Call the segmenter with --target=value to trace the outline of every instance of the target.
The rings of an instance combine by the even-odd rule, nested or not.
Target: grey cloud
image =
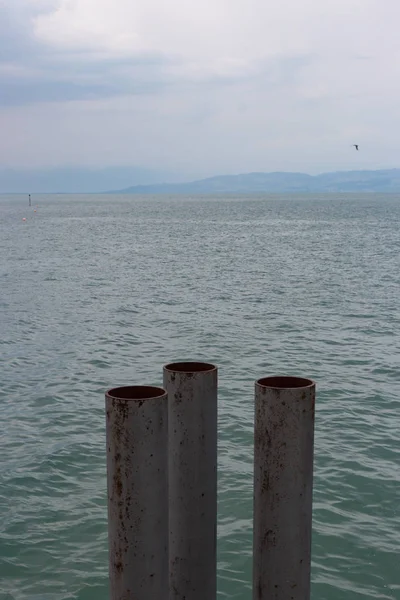
[[[183,76],[179,70],[182,65],[177,59],[158,54],[134,56],[120,59],[105,57],[92,52],[76,52],[57,51],[37,41],[33,36],[32,19],[38,13],[26,8],[23,11],[3,6],[0,13],[0,106],[18,106],[44,102],[56,102],[99,99],[122,95],[134,95],[146,93],[159,93],[167,87],[175,85],[200,85],[204,88],[208,87],[229,85],[257,78],[263,86],[287,85],[294,81],[303,68],[312,61],[312,56],[274,57],[265,61],[253,63],[248,70],[237,74],[209,74],[198,80],[186,71]],[[2,65],[18,68],[13,70],[1,70]],[[172,71],[167,68],[171,66],[176,68]]]
[[[40,12],[32,9],[32,7],[9,3],[0,5],[0,63],[16,63],[18,64],[32,61],[35,55],[40,54],[40,47],[35,41],[32,34],[32,19]]]
[[[98,81],[94,81],[92,73],[88,74],[87,81],[84,81],[82,77],[75,81],[73,74],[63,75],[63,79],[52,78],[49,73],[41,72],[40,78],[33,80],[24,80],[19,77],[15,78],[0,75],[0,106],[18,106],[41,102],[56,102],[99,99],[128,94],[134,94],[153,93],[158,91],[165,85],[160,81],[141,81],[132,77],[127,80],[114,74],[112,77],[104,70]]]
[[[32,18],[35,14],[28,9],[23,13],[11,8],[2,7],[0,13],[0,106],[12,106],[25,105],[40,102],[55,102],[106,98],[117,95],[149,93],[156,92],[166,85],[163,69],[169,62],[165,56],[151,55],[118,59],[106,58],[92,53],[55,51],[34,39],[32,28]]]
[[[157,82],[135,82],[135,80],[124,82],[117,78],[114,80],[110,79],[104,83],[90,81],[80,82],[46,79],[35,81],[13,80],[9,78],[4,78],[0,76],[0,106],[21,106],[41,102],[57,102],[100,99],[119,95],[151,93],[159,91],[163,84]]]

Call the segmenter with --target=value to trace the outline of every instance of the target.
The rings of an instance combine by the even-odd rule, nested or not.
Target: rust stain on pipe
[[[168,586],[168,462],[167,458],[168,436],[168,401],[165,389],[148,386],[130,386],[113,389],[106,393],[107,478],[108,498],[110,600],[149,600],[165,600],[165,591]]]
[[[216,523],[217,501],[217,369],[213,364],[196,362],[170,363],[164,367],[164,387],[168,390],[169,402],[169,472],[170,574],[170,600],[216,600]]]
[[[315,385],[313,381],[303,378],[278,376],[260,379],[255,386],[254,465],[254,516],[253,549],[253,600],[310,600],[311,540],[313,457],[315,394]]]

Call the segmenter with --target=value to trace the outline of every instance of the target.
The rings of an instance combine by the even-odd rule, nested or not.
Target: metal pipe
[[[310,600],[310,591],[312,512],[313,461],[315,400],[315,384],[312,380],[294,377],[267,377],[257,381],[255,385],[254,466],[253,593],[253,600]]]
[[[164,388],[168,391],[169,461],[169,542],[170,600],[216,600],[216,538],[217,516],[217,369],[213,364],[189,362],[164,365]]]
[[[168,592],[168,461],[167,457],[168,437],[168,401],[166,391],[162,388],[147,386],[130,386],[111,389],[105,394],[106,412],[107,473],[109,549],[110,600],[166,600]]]

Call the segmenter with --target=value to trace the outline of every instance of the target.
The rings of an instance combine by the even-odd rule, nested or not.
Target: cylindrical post
[[[162,388],[147,386],[128,386],[109,390],[105,395],[106,410],[107,474],[108,503],[110,600],[166,600],[168,592],[168,462],[167,457],[168,435],[168,403],[166,391]]]
[[[255,388],[254,466],[254,520],[253,543],[253,600],[310,600],[310,590],[312,511],[313,461],[315,398],[315,384],[312,380],[294,377],[268,377],[256,381]]]
[[[189,362],[169,364],[164,367],[164,388],[168,391],[169,449],[169,545],[170,600],[216,600],[216,536],[217,514],[217,369],[213,364]]]

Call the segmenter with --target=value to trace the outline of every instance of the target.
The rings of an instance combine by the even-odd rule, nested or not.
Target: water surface
[[[268,374],[298,374],[318,381],[316,425],[312,600],[398,599],[400,595],[399,547],[400,523],[400,340],[400,196],[363,195],[277,196],[209,198],[36,195],[29,210],[26,196],[0,197],[0,600],[104,600],[108,599],[104,393],[107,387],[132,383],[160,384],[162,365],[173,360],[202,359],[219,365],[219,600],[251,599],[253,381]]]

